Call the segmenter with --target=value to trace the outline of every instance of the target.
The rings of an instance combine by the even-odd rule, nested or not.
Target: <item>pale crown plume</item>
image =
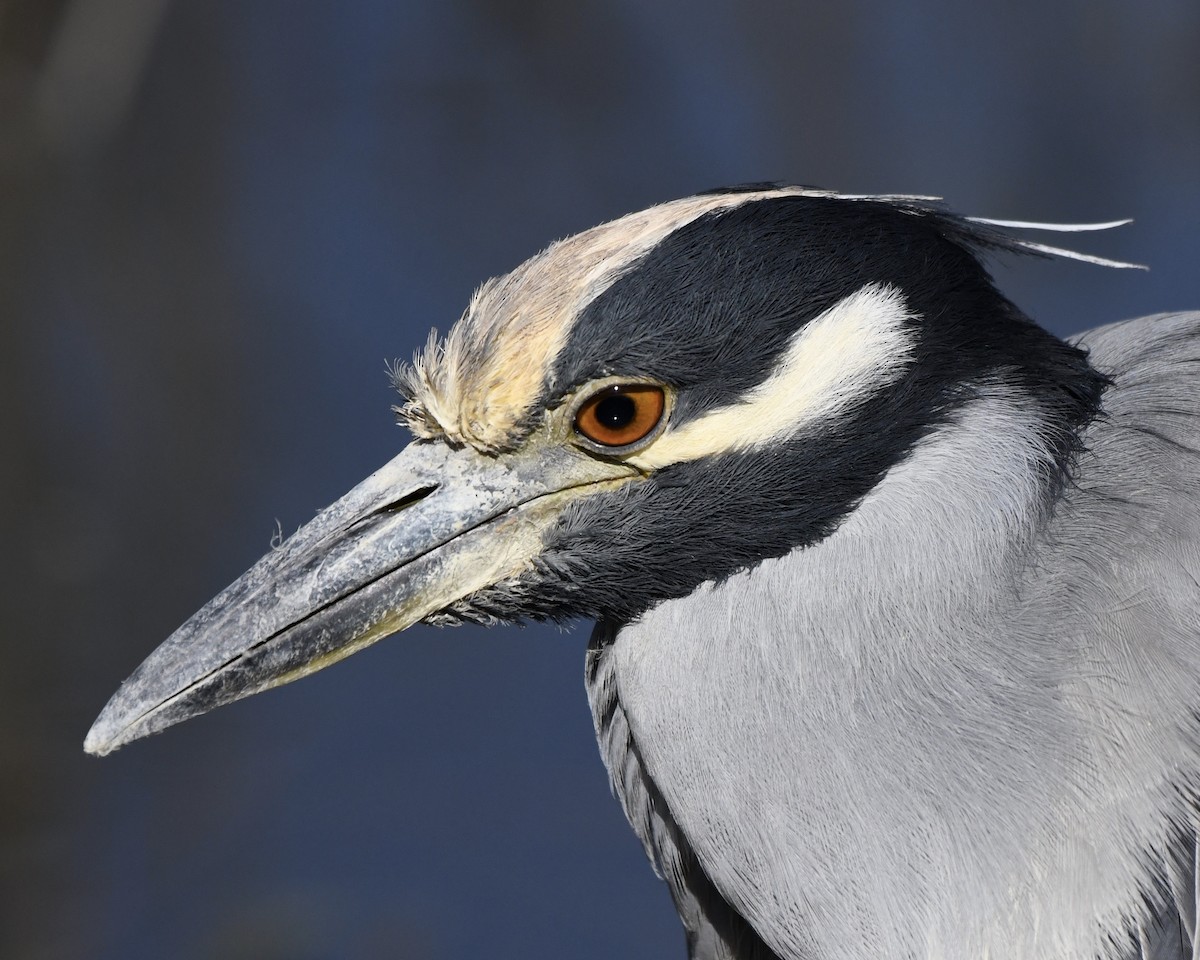
[[[704,214],[771,197],[828,194],[804,188],[774,187],[735,193],[704,194],[663,203],[558,241],[508,274],[488,281],[476,291],[465,313],[442,342],[434,336],[410,365],[397,365],[392,377],[405,402],[396,409],[402,421],[420,438],[440,437],[495,452],[520,439],[520,424],[541,396],[554,362],[580,312],[665,237]]]

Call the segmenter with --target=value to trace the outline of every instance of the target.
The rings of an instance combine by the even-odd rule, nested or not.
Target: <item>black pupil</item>
[[[636,414],[636,404],[632,398],[625,395],[616,394],[605,398],[598,403],[595,408],[595,416],[598,423],[609,429],[618,430],[627,426],[634,421]]]

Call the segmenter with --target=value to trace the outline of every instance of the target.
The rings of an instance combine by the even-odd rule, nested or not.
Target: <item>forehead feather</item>
[[[408,401],[400,412],[419,436],[444,436],[488,450],[500,450],[512,444],[522,421],[540,398],[546,379],[577,315],[641,257],[677,229],[704,215],[768,197],[823,194],[801,188],[775,188],[693,196],[651,207],[556,242],[508,274],[488,281],[475,293],[465,314],[441,344],[432,339],[424,352],[398,378]]]

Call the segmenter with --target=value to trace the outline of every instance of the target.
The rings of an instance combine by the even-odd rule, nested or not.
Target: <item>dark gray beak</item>
[[[417,442],[303,527],[187,621],[141,664],[110,700],[86,736],[85,751],[99,755],[213,708],[309,674],[443,609],[458,599],[527,570],[541,548],[542,534],[570,503],[582,496],[626,482],[637,473],[627,466],[593,459],[564,444],[534,444],[516,454],[496,457],[435,442]]]

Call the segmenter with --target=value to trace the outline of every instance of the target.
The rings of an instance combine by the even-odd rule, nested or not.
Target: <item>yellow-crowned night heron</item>
[[[627,816],[675,898],[694,959],[765,960],[1196,957],[1197,796],[1200,772],[1200,313],[1163,315],[1117,324],[1066,343],[1035,325],[996,289],[978,259],[987,250],[1064,251],[1015,238],[1014,224],[957,217],[925,198],[838,196],[806,189],[753,184],[670,202],[565,239],[478,291],[461,323],[396,377],[415,442],[221,593],[148,658],[111,700],[89,735],[86,749],[99,754],[219,705],[312,672],[414,622],[594,618],[586,678],[602,753]]]

